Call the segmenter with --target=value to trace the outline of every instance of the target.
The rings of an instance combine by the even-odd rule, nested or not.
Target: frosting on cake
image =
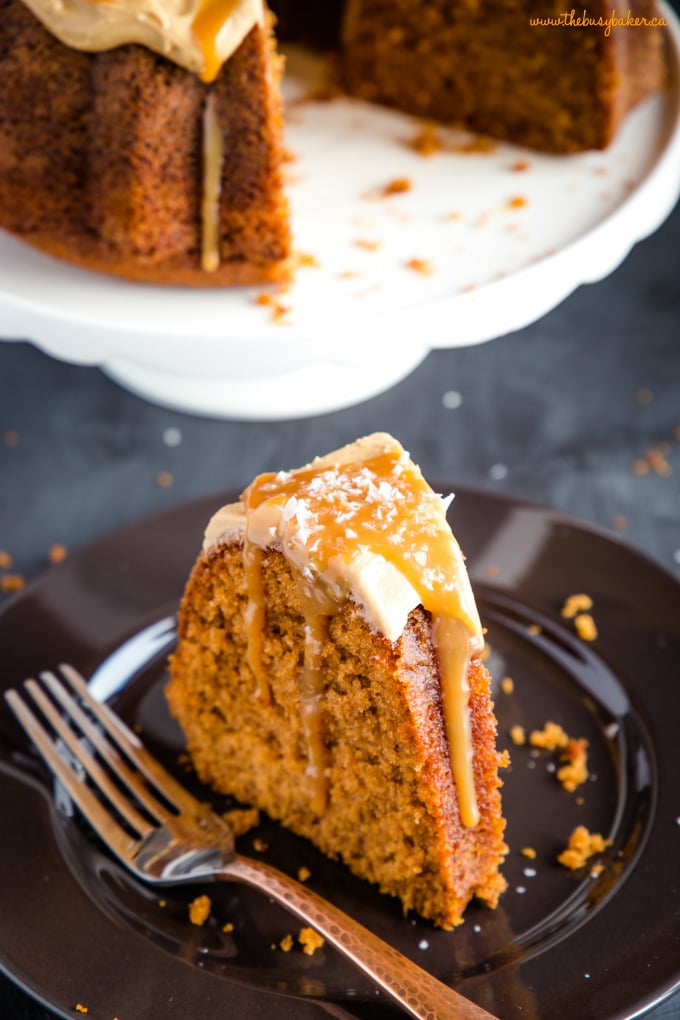
[[[255,24],[262,24],[265,16],[263,0],[23,0],[51,33],[73,49],[97,52],[132,43],[139,43],[197,74],[205,81],[213,81],[223,64],[239,46]]]
[[[467,705],[467,674],[470,657],[483,649],[482,628],[461,551],[446,520],[447,501],[433,491],[401,445],[389,435],[376,432],[294,471],[260,475],[244,492],[239,503],[222,507],[209,522],[204,539],[204,552],[234,537],[242,538],[248,597],[248,659],[257,681],[258,697],[269,698],[268,683],[260,664],[260,640],[267,614],[260,560],[268,547],[280,551],[291,565],[305,615],[306,637],[301,696],[309,749],[310,773],[319,777],[318,806],[322,810],[324,760],[317,706],[325,682],[317,653],[328,620],[347,597],[356,602],[369,625],[393,642],[401,637],[411,611],[421,605],[431,613],[433,638],[439,660],[446,730],[464,824],[475,825],[478,819],[472,775],[472,756]]]

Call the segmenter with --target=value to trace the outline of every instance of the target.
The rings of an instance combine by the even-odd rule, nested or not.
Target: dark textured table
[[[126,523],[200,495],[243,486],[255,472],[295,465],[373,430],[393,431],[429,477],[511,494],[550,505],[608,529],[680,575],[680,208],[653,237],[638,245],[619,269],[605,281],[580,289],[544,319],[516,334],[477,347],[433,353],[408,379],[381,396],[355,407],[317,418],[264,424],[219,421],[187,416],[155,407],[123,391],[96,370],[58,363],[25,343],[0,343],[0,547],[14,557],[12,571],[32,579],[47,566],[49,547],[58,542],[71,551]],[[15,1020],[45,1020],[52,1015],[0,977],[0,1017]],[[680,995],[649,1014],[656,1020],[680,1017]],[[680,715],[680,694],[668,711]],[[120,1020],[152,1020],[149,1013]]]

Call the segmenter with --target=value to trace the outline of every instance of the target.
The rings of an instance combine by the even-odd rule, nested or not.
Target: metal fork
[[[452,990],[314,892],[264,862],[235,854],[233,830],[225,821],[187,792],[149,753],[138,738],[108,706],[94,700],[82,675],[66,663],[59,667],[63,681],[51,672],[40,673],[43,685],[32,679],[25,681],[25,689],[57,735],[51,735],[15,689],[4,694],[14,714],[51,769],[100,838],[137,877],[147,883],[166,885],[224,879],[238,881],[259,889],[318,932],[416,1020],[495,1020],[488,1012]],[[59,748],[61,743],[84,769],[97,793],[80,777]],[[89,750],[82,737],[92,746],[96,755]]]

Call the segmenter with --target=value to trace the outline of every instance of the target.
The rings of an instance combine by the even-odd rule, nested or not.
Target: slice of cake
[[[221,508],[208,524],[203,548],[190,577],[179,614],[179,639],[166,692],[171,710],[182,726],[198,777],[217,790],[264,811],[403,903],[445,929],[460,924],[465,906],[475,896],[494,907],[505,884],[498,870],[505,853],[495,721],[487,672],[482,662],[483,634],[463,559],[446,519],[446,502],[432,491],[399,443],[387,434],[373,434],[294,471],[259,476],[244,492],[240,502]]]

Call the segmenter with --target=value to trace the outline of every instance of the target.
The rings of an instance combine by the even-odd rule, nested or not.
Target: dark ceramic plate
[[[496,912],[473,904],[462,927],[447,934],[401,912],[397,905],[270,821],[241,839],[241,850],[254,854],[253,835],[267,842],[266,859],[294,875],[302,865],[311,871],[310,885],[445,981],[505,1020],[637,1017],[680,984],[680,799],[680,736],[678,728],[680,641],[680,584],[669,573],[608,535],[544,509],[473,491],[459,491],[450,514],[469,566],[490,643],[492,674],[514,679],[514,693],[495,689],[501,745],[515,723],[534,729],[551,719],[589,742],[590,779],[573,794],[563,791],[555,776],[556,755],[514,746],[503,789],[511,851],[504,870],[509,886]],[[328,946],[311,957],[274,948],[297,925],[286,913],[256,893],[230,884],[209,887],[214,909],[209,924],[198,929],[187,922],[187,903],[197,889],[159,893],[142,886],[113,861],[80,820],[73,817],[2,704],[0,711],[0,965],[12,978],[58,1013],[71,1018],[77,1002],[86,1005],[93,1020],[183,1020],[211,1016],[245,1018],[396,1017],[398,1012]],[[208,518],[222,500],[217,497],[196,502],[116,533],[53,568],[0,612],[3,689],[63,660],[75,663],[128,720],[141,727],[149,746],[174,770],[181,742],[162,700],[166,655],[173,642],[173,614]],[[577,823],[612,840],[601,869],[569,872],[555,861]],[[566,596],[578,591],[592,596],[598,639],[586,644],[559,612]],[[520,852],[527,846],[537,851],[533,861]]]

